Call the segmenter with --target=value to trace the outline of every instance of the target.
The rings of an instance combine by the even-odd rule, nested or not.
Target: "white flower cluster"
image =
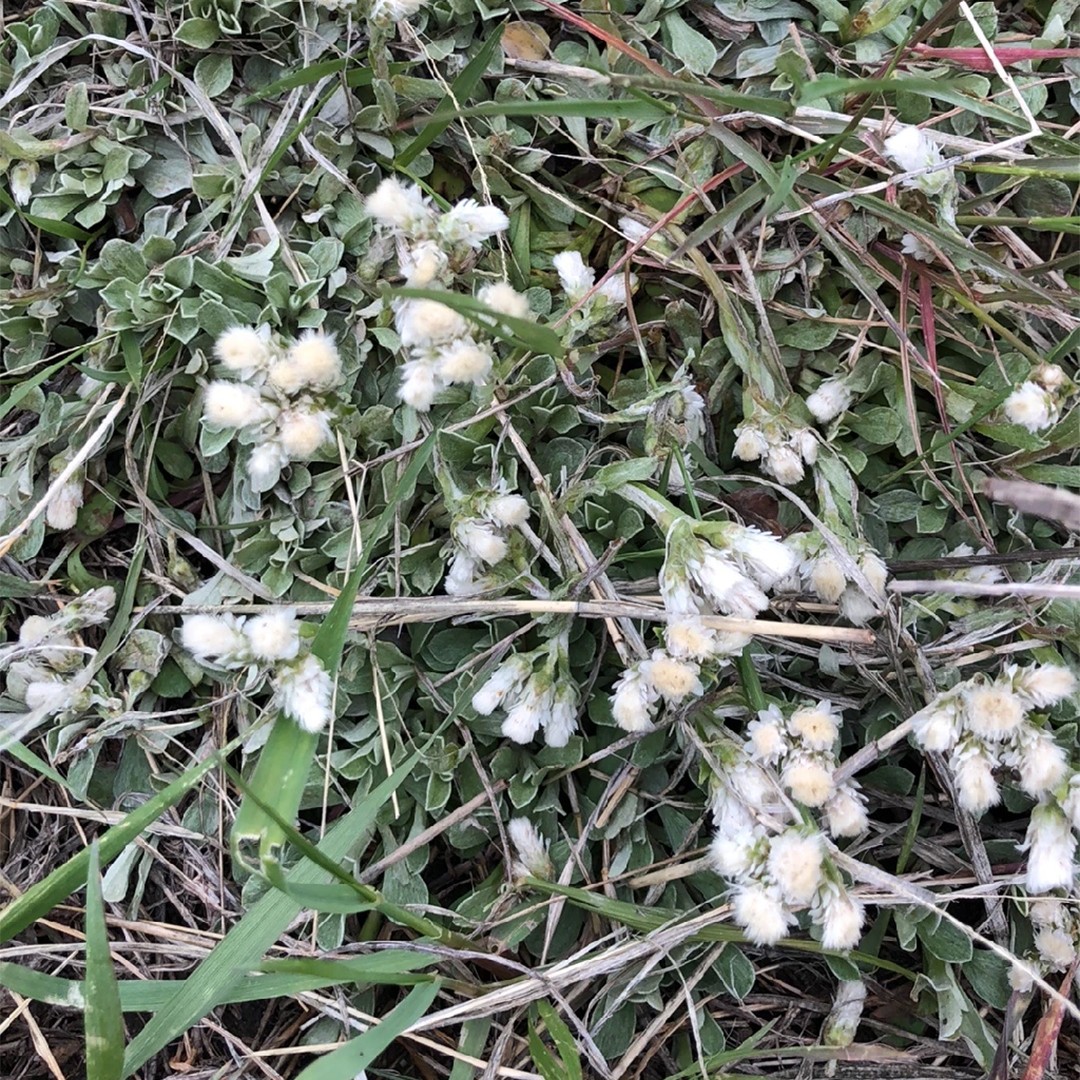
[[[514,850],[515,858],[511,866],[511,876],[516,881],[529,877],[544,879],[554,878],[554,870],[548,851],[548,844],[535,827],[527,818],[517,817],[508,822],[507,831]]]
[[[1022,383],[1004,402],[1005,418],[1011,423],[1022,426],[1032,433],[1048,428],[1057,423],[1068,400],[1078,389],[1077,383],[1067,377],[1061,366],[1047,363],[1040,365],[1032,371],[1031,378]]]
[[[525,525],[530,513],[528,504],[522,495],[511,492],[503,480],[495,489],[475,494],[462,501],[460,512],[456,514],[451,527],[454,554],[444,584],[447,595],[462,597],[478,595],[493,585],[483,574],[483,570],[502,562],[510,552],[508,530]]]
[[[807,806],[824,807],[832,835],[858,835],[867,825],[864,803],[854,784],[836,785],[833,779],[832,741],[836,739],[840,719],[828,701],[795,710],[787,721],[777,705],[761,712],[749,729],[743,746],[730,745],[720,754],[724,762],[711,807],[718,830],[709,849],[712,868],[732,882],[733,917],[753,943],[771,945],[786,937],[795,921],[794,909],[809,908],[811,921],[820,928],[824,948],[845,951],[857,946],[866,914],[861,903],[849,893],[827,855],[824,835],[813,825],[796,819],[791,804],[783,797],[781,786]]]
[[[672,656],[666,650],[654,650],[649,659],[639,661],[624,670],[614,685],[611,697],[612,715],[619,727],[628,732],[635,733],[650,730],[660,701],[673,705],[681,702],[689,696],[701,696],[704,692],[699,665],[693,661]]]
[[[197,614],[184,617],[180,638],[182,646],[201,663],[224,670],[236,670],[248,667],[271,672],[278,707],[304,730],[313,733],[321,732],[332,719],[333,684],[326,670],[314,655],[301,649],[300,627],[292,608],[275,608],[260,615],[247,618],[229,614]]]
[[[453,278],[453,266],[481,247],[486,240],[508,228],[509,220],[500,209],[465,198],[440,214],[417,185],[406,185],[394,178],[387,178],[366,198],[365,211],[397,242],[399,267],[409,287],[447,290]],[[408,357],[403,366],[399,399],[419,411],[428,411],[439,391],[451,384],[482,384],[489,378],[495,358],[489,344],[477,341],[468,321],[450,306],[435,299],[411,299],[394,301],[395,326],[402,346]],[[517,318],[529,318],[529,301],[504,281],[482,287],[477,298],[497,314]]]
[[[744,421],[735,428],[736,439],[733,450],[735,457],[746,462],[760,461],[763,470],[783,485],[792,485],[802,480],[805,474],[805,465],[812,465],[817,459],[819,445],[817,436],[810,428],[797,428],[774,419],[758,423],[756,419]]]
[[[869,587],[868,592],[846,576],[843,565],[820,532],[816,530],[794,534],[785,541],[797,562],[797,574],[792,576],[791,585],[809,592],[825,603],[839,604],[841,616],[857,625],[863,625],[880,614],[886,602],[885,588],[888,575],[885,563],[876,552],[866,545],[850,539],[846,546],[851,561],[862,573]]]
[[[88,592],[67,604],[61,611],[49,616],[29,615],[21,625],[17,643],[0,649],[0,666],[7,667],[6,692],[13,699],[25,703],[28,709],[51,715],[70,711],[82,711],[90,705],[93,695],[86,683],[86,663],[93,650],[80,645],[74,636],[80,629],[104,623],[115,604],[115,590],[106,586]]]
[[[500,664],[472,698],[472,707],[478,715],[489,716],[500,708],[506,713],[501,729],[504,736],[519,744],[529,743],[542,728],[546,744],[553,747],[564,747],[577,728],[578,694],[574,682],[570,679],[566,651],[566,634],[560,634],[551,639],[548,644],[532,652],[515,654]]]
[[[836,376],[822,381],[819,385],[806,399],[807,408],[819,423],[826,423],[848,410],[854,395],[848,384],[847,379],[842,376]]]
[[[1064,971],[1072,965],[1080,951],[1080,907],[1056,897],[1040,897],[1031,899],[1029,912],[1034,938],[1033,944],[1039,967],[1046,971]],[[1032,980],[1030,974],[1024,967],[1014,966],[1010,972],[1009,979],[1014,989],[1023,992],[1031,988]]]
[[[326,396],[342,380],[341,358],[332,339],[321,332],[308,331],[287,345],[272,338],[267,327],[257,329],[238,325],[223,333],[214,344],[215,357],[232,378],[212,380],[206,388],[203,410],[204,423],[215,429],[242,431],[243,441],[251,446],[246,467],[255,492],[270,491],[289,461],[308,460],[333,439],[331,403]]]
[[[609,333],[608,326],[627,306],[628,298],[625,275],[620,271],[614,274],[586,299],[595,284],[596,274],[577,251],[564,251],[554,256],[552,262],[562,287],[573,311],[568,314],[565,325],[565,340],[572,341],[588,334],[595,326],[601,334]],[[631,274],[630,281],[631,288],[636,287],[636,278]]]
[[[75,527],[79,509],[84,505],[84,488],[85,470],[80,468],[75,471],[57,490],[50,499],[45,512],[46,524],[51,528],[59,530],[69,530]],[[59,454],[51,460],[49,468],[50,481],[64,470],[70,462],[67,454]]]
[[[912,718],[914,740],[922,749],[946,754],[955,781],[958,803],[966,810],[979,816],[1002,799],[994,770],[1010,770],[1022,790],[1038,802],[1032,812],[1025,841],[1028,858],[1025,887],[1033,894],[1073,888],[1075,870],[1076,832],[1080,832],[1080,770],[1071,765],[1066,751],[1056,742],[1050,730],[1033,722],[1030,711],[1051,706],[1075,693],[1078,681],[1071,671],[1062,665],[1045,664],[1026,667],[1008,665],[997,680],[978,675],[943,693]]]
[[[903,126],[884,141],[884,149],[889,158],[905,173],[923,170],[933,170],[902,181],[904,187],[919,189],[928,196],[941,195],[954,181],[952,166],[944,166],[941,151],[925,132],[915,126]]]

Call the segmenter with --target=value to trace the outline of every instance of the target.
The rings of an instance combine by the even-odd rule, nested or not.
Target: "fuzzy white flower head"
[[[837,603],[847,586],[847,581],[839,562],[827,551],[814,560],[810,568],[809,583],[817,597],[827,603]]]
[[[528,877],[547,879],[554,877],[554,870],[548,852],[548,844],[531,822],[525,818],[519,817],[510,820],[506,828],[516,856],[511,868],[512,877],[516,880]]]
[[[277,481],[283,468],[289,463],[289,457],[279,440],[275,438],[259,444],[252,449],[248,459],[248,473],[254,490],[258,492],[268,491]]]
[[[670,620],[665,627],[664,638],[666,650],[671,656],[699,660],[704,660],[714,655],[717,650],[717,632],[704,624],[701,619],[693,616],[680,616]]]
[[[904,125],[885,141],[884,148],[886,153],[903,172],[913,172],[942,164],[943,159],[940,149],[923,131],[916,127]],[[904,187],[917,187],[930,195],[939,193],[950,184],[952,169],[942,169],[935,172],[903,181]]]
[[[781,484],[788,486],[794,485],[803,479],[805,475],[805,471],[802,457],[796,450],[787,445],[771,446],[762,463],[763,470],[773,476]]]
[[[966,743],[954,750],[951,760],[956,780],[958,800],[962,808],[977,816],[1001,801],[1000,792],[993,775],[994,763],[978,743]]]
[[[786,937],[789,926],[795,919],[787,910],[776,891],[756,883],[737,889],[733,899],[733,914],[735,921],[743,928],[748,940],[759,945],[772,945]]]
[[[19,630],[19,644],[32,649],[34,661],[41,661],[57,671],[70,671],[82,666],[82,650],[77,644],[74,638],[63,630],[63,623],[58,620],[42,616],[31,615],[25,618]]]
[[[208,423],[219,428],[243,428],[255,425],[267,419],[270,411],[257,390],[250,386],[228,381],[213,381],[207,386],[204,402],[203,416]]]
[[[1044,803],[1036,806],[1032,811],[1024,846],[1028,851],[1025,885],[1029,893],[1039,894],[1058,889],[1072,890],[1074,878],[1074,860],[1077,844],[1077,839],[1066,816],[1053,803]]]
[[[713,869],[722,876],[731,879],[738,879],[747,873],[755,863],[757,843],[759,839],[752,828],[744,828],[734,832],[722,831],[716,833],[711,841],[708,854],[709,861]]]
[[[846,951],[855,947],[859,942],[865,918],[865,910],[862,904],[856,900],[844,889],[831,893],[823,908],[821,923],[823,948],[835,951]]]
[[[290,348],[286,358],[300,379],[300,386],[319,391],[331,389],[340,382],[342,375],[341,359],[336,345],[331,337],[320,331],[307,330]]]
[[[1035,799],[1054,790],[1066,780],[1070,773],[1067,754],[1046,730],[1026,726],[1021,732],[1018,738],[1019,745],[1017,766],[1021,788]]]
[[[1041,958],[1054,970],[1063,970],[1069,967],[1077,956],[1077,943],[1075,937],[1062,929],[1045,927],[1035,935],[1034,944]]]
[[[577,720],[578,702],[576,692],[571,686],[561,685],[555,690],[553,706],[547,717],[542,721],[547,745],[556,748],[560,748],[566,746],[571,736],[577,729]]]
[[[1071,670],[1059,664],[1044,664],[1023,669],[1015,683],[1017,689],[1037,707],[1049,707],[1067,698],[1077,690],[1077,679]]]
[[[832,771],[819,759],[811,755],[801,754],[793,756],[782,772],[782,782],[796,800],[810,807],[818,807],[823,805],[831,798],[835,791],[835,783]]]
[[[333,715],[332,709],[333,683],[328,673],[319,660],[312,654],[307,654],[301,659],[278,666],[275,675],[276,701],[281,711],[295,721],[302,730],[311,733],[318,733],[328,725]]]
[[[571,302],[576,303],[592,288],[595,281],[595,272],[585,264],[580,253],[575,250],[558,253],[553,259],[553,265],[558,275],[563,288]]]
[[[733,529],[729,542],[731,549],[742,566],[763,589],[770,588],[795,570],[796,560],[790,548],[771,534],[751,526]]]
[[[470,556],[490,565],[494,565],[506,558],[508,551],[506,540],[502,537],[486,522],[471,518],[457,520],[452,527],[452,534],[455,540]]]
[[[690,575],[717,610],[740,618],[753,618],[761,611],[768,607],[768,598],[733,562],[709,545],[702,547],[701,558],[687,564]]]
[[[880,614],[881,606],[860,588],[853,584],[849,584],[840,596],[839,607],[842,616],[855,625],[864,625]]]
[[[821,423],[826,423],[847,410],[854,396],[843,377],[833,377],[823,381],[806,400],[806,405],[813,416]]]
[[[621,271],[606,279],[597,291],[597,297],[605,301],[612,307],[621,308],[626,306],[628,299],[626,277]],[[635,279],[631,278],[632,286]]]
[[[733,450],[734,456],[740,460],[749,462],[758,460],[768,453],[770,445],[764,434],[759,429],[744,424],[739,426]]]
[[[612,715],[616,723],[622,730],[632,733],[637,733],[651,730],[653,717],[658,696],[641,670],[640,663],[624,670],[614,685],[611,700]]]
[[[934,702],[919,712],[913,715],[911,719],[914,739],[922,749],[937,752],[944,752],[952,750],[961,734],[961,715],[957,705],[954,701],[947,700]]]
[[[873,593],[879,598],[884,598],[888,575],[887,565],[875,551],[865,550],[859,558],[859,566],[867,580]]]
[[[1055,422],[1057,410],[1049,393],[1035,382],[1025,381],[1004,401],[1004,410],[1007,421],[1021,426],[1033,433],[1048,428]]]
[[[821,834],[804,835],[795,830],[789,830],[771,839],[766,867],[780,890],[785,901],[792,904],[810,904],[823,881],[822,867],[824,854]]]
[[[552,709],[554,702],[554,695],[550,688],[540,689],[536,684],[535,679],[531,679],[524,688],[519,698],[508,708],[501,729],[503,735],[518,744],[528,743],[534,738],[542,723]]]
[[[531,311],[528,298],[514,289],[508,282],[502,281],[486,285],[479,290],[478,297],[479,301],[499,314],[515,318],[526,319],[530,317]]]
[[[228,369],[239,372],[252,372],[266,367],[270,359],[270,350],[267,338],[251,326],[235,326],[223,332],[217,339],[214,345],[214,355]]]
[[[654,650],[650,659],[641,663],[640,668],[642,674],[651,686],[654,692],[670,703],[680,702],[689,695],[700,696],[705,691],[700,679],[698,665],[692,662],[672,658],[663,650]]]
[[[831,702],[824,701],[815,706],[798,708],[791,716],[788,725],[790,733],[800,740],[806,748],[817,750],[828,750],[832,748],[838,735],[841,719],[834,711]]]
[[[413,247],[403,250],[399,256],[400,269],[410,287],[421,288],[426,287],[440,280],[447,273],[449,262],[447,255],[435,241],[423,241]]]
[[[209,662],[225,666],[245,662],[250,654],[250,643],[244,631],[244,622],[233,615],[227,614],[198,614],[185,616],[181,631],[181,646],[201,662]]]
[[[452,342],[439,352],[436,367],[437,375],[447,383],[466,383],[483,384],[491,373],[494,357],[486,346],[479,345],[470,338],[461,338]]]
[[[491,499],[484,508],[485,515],[494,523],[507,528],[512,527],[519,527],[525,524],[530,514],[528,502],[521,495],[512,493],[498,495]]]
[[[649,226],[629,216],[623,216],[618,221],[618,228],[625,238],[635,243],[643,239],[649,231]]]
[[[332,441],[333,437],[329,422],[329,413],[324,410],[297,408],[282,411],[278,419],[278,438],[283,449],[291,459],[308,459],[315,455],[322,446]]]
[[[393,177],[384,179],[365,201],[365,209],[368,215],[385,228],[408,235],[414,235],[425,232],[433,224],[434,214],[418,185],[405,185]],[[383,8],[389,6],[383,2]],[[418,2],[415,9],[420,9]]]
[[[869,818],[866,810],[865,799],[858,791],[853,782],[848,782],[840,787],[824,806],[829,833],[834,837],[854,837],[866,832],[869,826]]]
[[[46,714],[56,714],[68,708],[73,702],[75,691],[70,685],[59,679],[43,679],[30,682],[26,687],[24,700],[27,707],[32,710],[40,709]]]
[[[24,206],[29,202],[32,195],[33,186],[38,174],[39,166],[36,161],[17,161],[10,167],[9,176],[11,195],[17,205]]]
[[[1059,365],[1050,363],[1042,363],[1032,373],[1033,379],[1050,392],[1061,390],[1068,380],[1066,373]]]
[[[435,300],[422,299],[406,301],[397,308],[395,319],[402,346],[409,348],[447,342],[468,335],[468,324],[463,317],[447,305]]]
[[[936,256],[933,250],[921,236],[906,231],[901,238],[901,252],[921,262],[931,263],[935,261]]]
[[[84,503],[83,485],[78,482],[68,482],[61,486],[50,499],[45,512],[46,523],[51,528],[59,530],[73,529],[76,524],[79,509]]]
[[[757,718],[748,725],[746,732],[746,742],[748,751],[753,759],[764,764],[773,764],[786,754],[790,748],[782,714],[775,704],[759,712]]]
[[[425,360],[411,360],[401,366],[401,381],[398,391],[398,396],[402,402],[420,412],[429,411],[436,395],[445,385],[438,376],[433,365]]]
[[[479,203],[475,200],[466,198],[458,202],[439,218],[437,225],[438,234],[445,243],[452,245],[462,244],[477,251],[488,238],[506,230],[509,225],[509,219],[503,211],[492,205]]]
[[[1003,740],[1019,728],[1026,718],[1022,700],[1011,688],[1000,683],[977,685],[967,688],[962,695],[966,728],[987,740]]]
[[[444,590],[447,595],[459,597],[474,596],[483,592],[486,587],[484,580],[478,577],[479,561],[459,549],[454,556],[444,582]]]
[[[299,651],[300,641],[295,610],[290,608],[276,608],[248,620],[244,627],[252,655],[258,659],[266,661],[290,660],[296,657]]]

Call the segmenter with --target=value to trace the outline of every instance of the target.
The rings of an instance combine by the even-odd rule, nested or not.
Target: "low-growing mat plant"
[[[648,0],[490,7],[468,0],[177,0],[156,4],[0,4],[0,1060],[4,1077],[637,1080],[731,1077],[1066,1078],[1080,1070],[1080,546],[1080,213],[1080,3],[892,0]]]

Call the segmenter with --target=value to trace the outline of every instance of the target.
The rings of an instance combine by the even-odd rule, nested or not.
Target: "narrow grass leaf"
[[[85,1064],[87,1080],[120,1080],[123,1074],[124,1030],[121,1006],[109,943],[101,886],[101,870],[98,843],[94,841],[90,844],[85,916],[86,952],[85,1009],[84,1015],[85,1037]]]
[[[403,947],[384,950],[370,955],[342,960],[294,959],[267,960],[259,969],[264,972],[289,974],[325,980],[329,983],[384,984],[412,985],[430,981],[434,976],[416,973],[418,969],[431,966],[436,961],[433,956]]]
[[[582,1080],[582,1069],[574,1037],[566,1024],[552,1005],[548,1001],[540,1000],[537,1004],[537,1010],[561,1057],[562,1071],[561,1076],[562,1080]]]
[[[372,1026],[362,1035],[321,1058],[301,1072],[296,1080],[354,1080],[359,1072],[365,1069],[397,1038],[423,1017],[439,992],[441,983],[437,982],[415,987],[404,1000],[376,1025]]]

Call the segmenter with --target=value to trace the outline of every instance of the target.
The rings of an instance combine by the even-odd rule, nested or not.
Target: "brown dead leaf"
[[[509,59],[533,61],[545,59],[549,53],[550,37],[540,25],[526,21],[515,21],[507,24],[502,34],[501,43],[504,55]]]

